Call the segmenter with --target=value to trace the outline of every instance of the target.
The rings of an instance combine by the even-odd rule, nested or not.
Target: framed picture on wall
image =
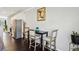
[[[45,21],[46,13],[46,8],[44,7],[37,9],[37,21]]]

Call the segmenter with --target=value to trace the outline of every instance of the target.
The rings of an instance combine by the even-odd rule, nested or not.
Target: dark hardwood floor
[[[27,39],[14,39],[9,36],[7,37],[8,36],[4,36],[3,43],[4,41],[4,51],[34,51],[34,48],[31,47],[29,50],[28,46],[28,42]],[[42,51],[40,46],[38,46],[36,50],[37,51]],[[48,49],[45,49],[45,51],[48,51]]]

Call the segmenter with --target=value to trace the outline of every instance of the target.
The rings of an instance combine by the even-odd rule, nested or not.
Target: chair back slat
[[[52,30],[51,35],[52,40],[54,37],[54,40],[57,36],[58,29],[54,29],[56,30]]]
[[[34,30],[30,30],[30,35],[35,35],[35,31]]]

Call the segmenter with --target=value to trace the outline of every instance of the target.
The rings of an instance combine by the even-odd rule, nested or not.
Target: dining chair
[[[30,30],[29,41],[29,48],[33,47],[34,49],[35,52],[36,50],[36,48],[39,44],[40,46],[40,35],[36,34],[35,31],[36,30]]]
[[[24,39],[28,39],[27,35],[28,36],[29,27],[24,27],[23,33],[23,37]]]
[[[54,29],[56,30],[53,30],[49,33],[51,34],[47,36],[49,37],[44,37],[43,44],[43,51],[44,49],[45,48],[46,48],[51,51],[54,50],[56,50],[56,41],[58,29]]]

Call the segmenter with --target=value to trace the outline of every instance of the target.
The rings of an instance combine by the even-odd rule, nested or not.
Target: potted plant
[[[79,34],[78,33],[73,31],[73,34],[71,36],[72,43],[77,44],[79,44]]]
[[[7,23],[5,19],[4,26],[4,31],[5,33],[8,29],[7,28]]]

